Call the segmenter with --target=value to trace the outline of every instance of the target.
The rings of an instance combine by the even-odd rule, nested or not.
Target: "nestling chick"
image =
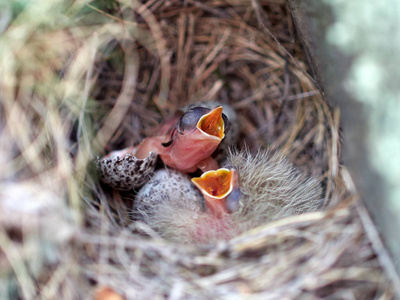
[[[222,112],[223,110],[222,106],[218,106],[212,109],[201,107],[195,107],[188,110],[184,114],[178,121],[175,127],[170,130],[167,134],[144,139],[142,143],[138,145],[137,158],[146,157],[149,152],[154,152],[160,155],[163,162],[168,166],[187,173],[194,172],[198,169],[205,171],[218,168],[217,163],[210,157],[225,136],[225,132],[228,128],[228,121],[226,117]]]
[[[146,222],[168,240],[184,243],[205,243],[223,239],[229,239],[249,229],[277,219],[318,209],[321,203],[322,195],[320,184],[317,180],[305,177],[285,158],[278,154],[271,154],[267,151],[261,150],[254,155],[246,151],[233,151],[229,153],[228,162],[237,173],[238,182],[234,181],[235,176],[227,176],[228,180],[205,180],[205,184],[199,185],[203,193],[208,189],[207,184],[222,191],[218,200],[222,199],[226,202],[219,205],[225,205],[224,212],[216,212],[208,205],[208,209],[205,213],[200,206],[194,205],[192,199],[185,197],[170,198],[166,201],[160,200],[152,208],[152,216]],[[225,175],[230,170],[215,173]],[[236,209],[229,209],[229,206],[234,207],[236,202]],[[229,184],[228,190],[224,185]],[[237,187],[241,187],[238,194]],[[231,213],[227,213],[231,210],[235,210]]]

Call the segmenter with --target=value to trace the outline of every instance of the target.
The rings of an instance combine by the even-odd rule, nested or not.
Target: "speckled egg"
[[[147,183],[154,173],[155,167],[157,160],[157,153],[150,152],[148,157],[143,159],[139,159],[134,156],[134,148],[131,148],[130,151],[124,150],[111,152],[110,154],[100,159],[98,158],[96,162],[97,167],[100,173],[100,180],[107,185],[114,189],[123,191],[136,189]]]
[[[163,214],[162,209],[166,207],[185,206],[187,211],[204,211],[204,199],[199,191],[192,183],[189,176],[176,170],[168,169],[160,169],[162,170],[157,170],[151,180],[142,187],[136,196],[134,206],[134,218],[148,223],[152,221],[154,215]],[[160,219],[158,215],[156,218]]]

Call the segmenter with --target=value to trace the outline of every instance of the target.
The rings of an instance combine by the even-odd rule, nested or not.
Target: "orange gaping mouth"
[[[201,177],[193,178],[192,181],[200,190],[202,193],[207,195],[216,199],[221,199],[229,195],[233,188],[233,171],[223,168],[214,171],[210,171],[203,173]]]
[[[213,109],[207,114],[203,115],[200,119],[197,124],[197,128],[198,128],[203,132],[208,135],[216,137],[221,140],[225,137],[224,130],[224,121],[222,117],[222,113],[223,109],[222,106],[218,106]]]

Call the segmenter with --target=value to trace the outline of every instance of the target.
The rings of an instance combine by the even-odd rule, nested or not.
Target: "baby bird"
[[[212,109],[201,107],[194,107],[185,112],[183,116],[179,119],[174,128],[169,131],[166,135],[161,135],[144,139],[138,147],[136,154],[137,158],[147,157],[149,152],[154,152],[160,155],[161,160],[168,166],[180,171],[187,173],[195,172],[198,169],[205,171],[218,168],[217,163],[210,157],[225,136],[225,132],[228,128],[228,120],[222,112],[223,110],[222,106],[218,106]]]
[[[189,197],[180,196],[165,198],[154,193],[154,197],[158,197],[157,204],[150,208],[152,216],[145,221],[165,238],[172,241],[197,244],[229,239],[247,230],[274,220],[311,211],[317,210],[322,202],[322,190],[319,182],[302,174],[280,154],[272,154],[264,150],[260,150],[255,154],[251,154],[248,150],[242,151],[231,151],[228,156],[229,169],[222,169],[206,173],[199,179],[192,179],[205,197],[206,211],[201,208],[201,200],[194,200]]]

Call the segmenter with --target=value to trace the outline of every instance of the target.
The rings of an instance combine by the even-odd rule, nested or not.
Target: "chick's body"
[[[320,184],[317,180],[307,177],[296,169],[287,159],[278,154],[271,154],[267,151],[261,149],[258,153],[252,154],[247,151],[231,151],[228,156],[228,164],[238,172],[240,184],[240,196],[236,212],[217,217],[209,211],[204,211],[202,206],[203,200],[201,195],[194,190],[194,185],[191,185],[189,177],[178,172],[163,170],[161,174],[157,172],[153,180],[170,181],[170,188],[156,183],[152,186],[144,186],[138,195],[136,210],[143,216],[142,220],[146,222],[162,236],[169,240],[181,243],[206,243],[218,240],[227,240],[247,230],[274,220],[311,211],[317,210],[321,204],[322,194]],[[143,209],[144,202],[150,205]],[[151,213],[142,213],[147,209]]]

